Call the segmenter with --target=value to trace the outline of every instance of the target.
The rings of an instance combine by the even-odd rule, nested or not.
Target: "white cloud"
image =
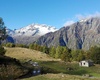
[[[86,14],[82,15],[84,14],[79,14],[75,15],[75,17],[65,22],[63,26],[68,26],[76,22],[77,21],[84,19],[87,19],[93,17],[100,17],[100,12],[96,12],[93,14]]]
[[[96,12],[93,14],[84,14],[86,15],[78,14],[74,17],[79,20],[84,19],[85,19],[93,17],[100,17],[100,12]]]
[[[65,22],[64,26],[68,26],[74,23],[76,23],[72,20],[70,21]]]

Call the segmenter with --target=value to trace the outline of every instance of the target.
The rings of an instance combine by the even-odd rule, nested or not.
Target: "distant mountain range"
[[[62,27],[62,28],[55,32],[48,33],[41,37],[36,41],[36,43],[41,45],[45,45],[49,47],[52,46],[56,46],[60,45],[63,46],[67,46],[72,49],[88,49],[93,46],[98,45],[96,46],[100,46],[100,17],[94,17],[92,18],[84,19],[77,22],[69,26]]]
[[[13,30],[7,29],[7,32],[9,36],[13,38],[15,44],[16,43],[27,44],[31,43],[36,40],[41,36],[49,32],[53,32],[57,30],[55,27],[46,25],[44,24],[33,24],[29,25],[25,27],[21,28],[17,30]],[[8,38],[8,40],[9,40],[9,39]]]
[[[8,29],[7,31],[9,35],[13,38],[15,43],[19,43],[28,44],[34,42],[41,45],[45,45],[49,47],[51,46],[55,46],[55,47],[59,45],[62,46],[67,46],[72,49],[88,49],[92,46],[96,46],[94,45],[100,46],[100,17],[93,17],[91,18],[87,18],[79,21],[71,25],[62,27],[61,29],[57,30],[55,27],[49,26],[42,24],[43,25],[37,24],[32,24],[23,28],[22,28],[18,30],[10,30]]]

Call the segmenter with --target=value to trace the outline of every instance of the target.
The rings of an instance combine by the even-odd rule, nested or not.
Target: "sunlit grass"
[[[18,59],[23,61],[29,59],[40,61],[49,61],[56,60],[57,62],[57,59],[52,58],[48,55],[44,53],[38,51],[25,48],[20,48],[16,47],[18,48],[4,48],[7,50],[5,55],[8,56]]]
[[[61,74],[46,74],[32,77],[23,79],[21,80],[100,80],[100,78],[90,78],[79,76],[74,75],[70,75],[59,73]]]
[[[66,80],[66,79],[68,80],[100,80],[100,69],[100,65],[96,65],[91,67],[80,67],[77,62],[66,63],[58,59],[51,58],[50,56],[44,53],[37,51],[24,48],[6,48],[7,52],[6,51],[6,56],[9,56],[17,59],[24,62],[28,59],[30,59],[34,61],[38,61],[40,66],[45,68],[43,68],[43,69],[45,73],[52,73],[50,74],[46,74],[33,77],[28,78],[26,79],[22,79],[25,80]],[[91,75],[93,78],[83,78],[85,74]],[[64,77],[65,78],[62,78],[62,74],[58,74],[61,73],[63,73]],[[68,68],[72,68],[72,70],[67,70]],[[94,77],[98,77],[99,79],[96,78],[94,79]],[[51,75],[51,79],[50,77]],[[60,78],[61,76],[61,79]]]

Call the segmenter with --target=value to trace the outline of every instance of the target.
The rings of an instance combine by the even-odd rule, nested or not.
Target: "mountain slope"
[[[57,46],[59,45],[64,46],[68,46],[69,48],[76,49],[89,49],[91,46],[98,45],[96,46],[100,45],[100,18],[98,17],[92,17],[94,18],[85,19],[75,23],[69,26],[64,27],[57,31],[53,33],[52,31],[52,33],[48,33],[45,35],[39,38],[36,42],[37,43],[41,45],[45,45],[49,47],[52,46]]]
[[[8,29],[7,28],[8,35],[12,37],[14,39],[15,43],[18,43],[27,44],[31,43],[36,40],[41,36],[49,32],[53,32],[57,30],[55,27],[44,25],[46,24],[40,24],[42,25],[38,24],[32,24],[30,25],[29,25],[25,27],[21,28],[17,30],[13,30],[15,31]]]
[[[42,52],[40,52],[38,51],[25,48],[21,48],[15,47],[17,48],[5,48],[6,50],[6,54],[5,55],[10,57],[15,58],[19,60],[24,60],[25,61],[29,59],[34,60],[47,61],[53,61],[51,60],[55,61],[59,61],[59,59],[55,59]]]

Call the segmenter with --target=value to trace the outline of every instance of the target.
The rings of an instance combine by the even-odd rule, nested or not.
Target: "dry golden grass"
[[[53,74],[49,73],[51,74],[47,74],[36,76],[35,76],[29,78],[25,78],[21,80],[100,80],[100,78],[90,77],[86,77],[73,75],[64,74],[60,73],[62,74]]]
[[[44,53],[38,51],[25,48],[21,48],[17,47],[15,48],[5,48],[6,50],[6,54],[4,55],[8,56],[21,60],[31,59],[34,60],[46,61],[50,61],[55,60],[53,61],[58,61],[58,59],[51,58],[50,56]]]

